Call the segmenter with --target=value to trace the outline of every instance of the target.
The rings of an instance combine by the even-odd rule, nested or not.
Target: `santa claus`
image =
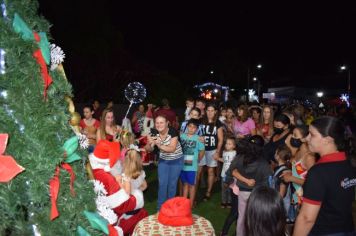
[[[107,140],[100,140],[95,148],[94,152],[88,156],[93,172],[94,179],[102,183],[106,191],[106,203],[114,212],[117,215],[118,219],[116,223],[111,225],[115,227],[109,227],[110,231],[110,235],[117,235],[121,234],[110,229],[121,227],[124,235],[128,235],[131,234],[134,228],[139,221],[148,215],[146,210],[144,208],[144,200],[142,191],[136,189],[131,192],[131,194],[127,194],[123,189],[121,189],[119,184],[114,177],[121,172],[121,165],[119,160],[120,154],[120,144],[117,142],[111,142]]]

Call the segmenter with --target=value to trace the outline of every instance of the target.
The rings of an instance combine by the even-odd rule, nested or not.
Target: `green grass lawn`
[[[196,214],[205,218],[209,220],[212,224],[214,228],[217,235],[219,235],[220,232],[224,223],[225,219],[229,213],[230,209],[224,209],[220,208],[221,194],[220,183],[216,182],[213,189],[211,198],[206,203],[202,199],[206,190],[204,189],[199,189],[197,199],[198,204],[193,210],[193,214]],[[148,189],[144,192],[145,204],[145,209],[148,211],[149,215],[154,214],[158,211],[156,210],[157,206],[158,183],[157,174],[157,168],[153,165],[148,166],[150,167],[145,167],[146,176],[146,180],[148,184]],[[230,235],[233,235],[235,224],[231,226]]]

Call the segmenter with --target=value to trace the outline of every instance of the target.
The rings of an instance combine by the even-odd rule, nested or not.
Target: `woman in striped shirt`
[[[168,126],[168,121],[166,117],[160,115],[155,118],[155,129],[151,130],[151,133],[148,137],[148,143],[145,148],[149,152],[155,150],[159,152],[158,175],[159,184],[158,193],[158,211],[162,204],[167,200],[176,196],[177,183],[180,173],[183,167],[184,160],[181,146],[178,139],[179,133],[172,127]]]

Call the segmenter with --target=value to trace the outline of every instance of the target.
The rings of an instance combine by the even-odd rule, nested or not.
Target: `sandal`
[[[205,196],[203,200],[206,201],[208,201],[209,200],[211,196],[210,192],[206,192]]]
[[[224,209],[227,207],[227,204],[223,203],[221,203],[221,208]]]

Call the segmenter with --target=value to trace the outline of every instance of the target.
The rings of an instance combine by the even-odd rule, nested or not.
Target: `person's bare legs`
[[[196,190],[195,185],[189,185],[189,197],[191,204],[192,209],[194,207],[194,203]]]
[[[183,184],[181,180],[179,179],[178,184],[178,186],[179,190],[178,188],[179,192],[178,190],[179,196],[183,196]]]
[[[183,197],[188,198],[189,187],[188,183],[184,183],[183,186]]]
[[[200,183],[201,178],[204,168],[204,166],[199,166],[198,168],[196,180],[196,188],[197,190]]]
[[[208,198],[210,198],[211,194],[211,192],[213,185],[215,181],[215,168],[217,167],[208,167],[208,186],[206,194],[207,199]]]

